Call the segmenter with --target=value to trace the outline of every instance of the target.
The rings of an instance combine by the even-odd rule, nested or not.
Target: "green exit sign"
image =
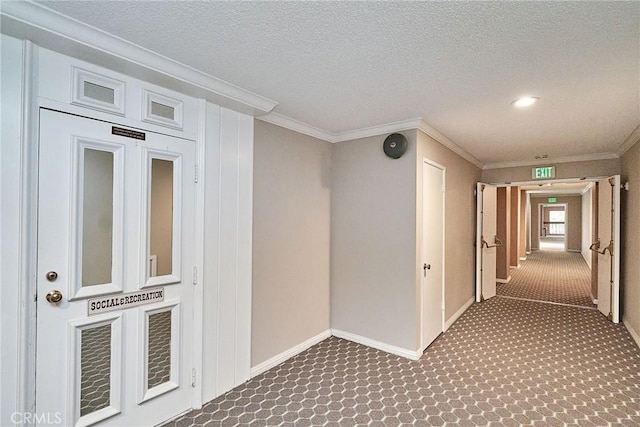
[[[549,197],[548,199],[548,203],[555,203],[557,202],[557,198],[553,197]]]
[[[546,166],[544,167],[534,167],[532,170],[532,178],[535,179],[550,179],[555,178],[555,167],[553,166]]]

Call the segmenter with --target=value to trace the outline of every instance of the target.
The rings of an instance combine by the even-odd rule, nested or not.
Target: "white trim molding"
[[[624,325],[627,329],[633,339],[638,347],[640,347],[640,333],[633,329],[630,324],[625,317],[624,319],[623,317],[623,323]]]
[[[282,127],[299,133],[332,143],[335,142],[335,135],[308,124],[279,114],[274,112],[268,114],[256,117],[256,119]]]
[[[158,84],[191,96],[204,98],[216,104],[247,114],[265,114],[274,109],[278,103],[183,64],[52,10],[46,7],[32,2],[21,1],[19,2],[0,2],[0,11],[2,32],[11,36],[32,41],[39,46],[103,66],[139,79]]]
[[[422,352],[414,351],[381,342],[355,334],[334,329],[331,330],[333,336],[367,346],[389,353],[412,360],[418,360],[422,356]]]
[[[509,276],[506,280],[504,279],[496,278],[496,282],[498,283],[507,284],[509,283],[512,277],[513,276]]]
[[[486,164],[481,168],[485,170],[490,169],[497,169],[514,167],[531,166],[546,164],[554,164],[575,162],[594,161],[615,159],[619,158],[618,154],[610,152],[605,152],[603,153],[587,154],[572,156],[565,156],[534,160],[528,160],[504,162],[490,163]]]
[[[484,164],[447,137],[428,124],[421,117],[412,119],[384,124],[337,133],[332,133],[302,122],[274,112],[268,114],[256,117],[257,119],[280,126],[293,131],[332,143],[342,142],[396,132],[400,132],[414,129],[419,130],[471,163],[480,168],[483,168]]]
[[[625,140],[618,149],[617,154],[620,158],[627,151],[634,146],[636,142],[640,141],[640,124],[634,130]]]
[[[250,378],[257,376],[280,364],[302,352],[332,336],[331,331],[332,330],[328,329],[291,348],[251,368],[250,373]]]
[[[473,304],[475,300],[475,296],[472,296],[468,301],[464,303],[462,307],[455,313],[445,322],[445,326],[444,331],[445,332],[453,325],[458,318],[464,314],[469,307]]]
[[[418,129],[422,118],[416,118],[407,120],[389,123],[342,132],[334,134],[334,142],[342,142],[347,141],[390,133],[416,129]]]
[[[465,150],[441,133],[434,128],[429,125],[421,118],[419,124],[418,129],[452,151],[471,163],[480,168],[483,169],[485,165]]]

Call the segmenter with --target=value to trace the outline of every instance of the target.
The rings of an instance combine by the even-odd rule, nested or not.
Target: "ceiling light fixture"
[[[512,103],[513,106],[521,108],[530,106],[537,102],[540,99],[536,97],[524,97],[514,100]]]

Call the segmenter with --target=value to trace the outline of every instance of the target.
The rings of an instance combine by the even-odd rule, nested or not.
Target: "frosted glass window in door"
[[[82,193],[82,286],[88,286],[112,283],[114,205],[113,201],[114,187],[114,153],[106,151],[87,148],[83,150],[84,161]]]
[[[150,220],[149,265],[149,277],[169,275],[173,273],[173,262],[172,258],[173,244],[173,208],[174,166],[173,161],[153,158],[151,164],[151,186]]]

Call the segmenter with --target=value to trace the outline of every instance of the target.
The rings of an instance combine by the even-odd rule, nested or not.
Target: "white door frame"
[[[564,251],[568,251],[568,224],[569,220],[568,211],[568,203],[550,203],[538,202],[538,227],[537,232],[539,233],[541,229],[544,222],[543,213],[543,209],[546,207],[550,207],[559,206],[563,207],[565,214],[565,232],[563,242],[564,240]],[[540,250],[541,243],[540,240],[541,235],[539,238],[539,245],[538,250]]]
[[[424,173],[425,164],[427,164],[441,170],[442,176],[442,209],[443,213],[442,222],[442,250],[441,267],[442,275],[441,292],[442,296],[441,305],[441,330],[444,331],[446,322],[445,315],[445,292],[446,256],[445,257],[446,245],[446,167],[427,158],[423,158],[422,169],[422,177]],[[422,331],[424,326],[424,305],[422,301],[423,282],[424,278],[422,272],[422,260],[418,264],[418,269],[420,276],[420,304],[421,308],[420,337],[420,348],[422,352],[430,343],[425,344]],[[422,232],[421,234],[420,259],[424,260],[424,245],[423,238],[424,232],[422,229],[424,225],[423,214],[420,219]],[[424,188],[422,188],[421,202],[424,206]],[[421,213],[424,207],[421,206]]]

